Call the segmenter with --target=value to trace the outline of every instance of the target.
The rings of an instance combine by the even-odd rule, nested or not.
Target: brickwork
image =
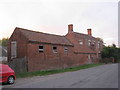
[[[92,36],[91,29],[89,32],[90,35],[85,34],[77,33],[73,31],[73,25],[71,24],[69,25],[68,26],[68,34],[67,32],[66,36],[61,36],[49,34],[47,34],[39,32],[31,31],[24,29],[20,28],[16,28],[10,38],[8,44],[8,62],[13,62],[11,61],[16,59],[11,59],[11,43],[12,41],[16,41],[17,43],[17,57],[15,58],[26,58],[26,64],[27,70],[28,72],[40,70],[46,70],[53,69],[64,68],[68,67],[77,66],[90,63],[98,63],[99,61],[100,56],[100,52],[102,48],[102,42]],[[42,45],[44,50],[39,52],[39,46]],[[53,46],[57,47],[57,52],[53,52]],[[99,46],[98,48],[98,43],[100,43]]]
[[[51,69],[62,68],[70,66],[73,62],[74,63],[73,55],[74,57],[72,47],[68,46],[65,46],[57,45],[57,53],[54,53],[52,49],[53,48],[51,47],[56,45],[46,44],[42,44],[44,46],[44,50],[43,52],[39,52],[38,48],[41,44],[37,44],[32,43],[28,44],[28,58],[29,56],[28,61],[28,65],[29,69],[27,70],[31,71],[40,70]],[[68,52],[64,52],[64,47],[68,47]]]
[[[11,59],[11,43],[12,41],[16,41],[17,43],[17,58],[22,58],[27,57],[27,40],[25,36],[21,34],[22,33],[17,30],[15,30],[11,36],[8,43],[8,49],[7,47],[8,51],[8,63]]]

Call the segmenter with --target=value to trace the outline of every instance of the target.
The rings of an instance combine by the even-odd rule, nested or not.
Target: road
[[[2,87],[7,88],[118,88],[118,64],[105,64],[107,65],[102,65],[100,66],[87,69],[79,70],[80,71],[68,72],[56,74],[45,76],[37,76],[30,78],[20,78],[16,80],[15,84],[11,85],[5,85]]]

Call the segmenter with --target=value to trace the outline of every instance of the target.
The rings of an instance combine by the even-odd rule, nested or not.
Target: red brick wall
[[[29,43],[28,46],[28,52],[27,50],[28,54],[28,70],[31,71],[41,70],[50,69],[54,69],[67,67],[72,66],[73,63],[74,65],[74,57],[73,53],[72,48],[71,46],[67,46],[68,48],[68,52],[64,52],[64,46],[56,45],[57,47],[57,51],[58,51],[57,53],[53,53],[52,48],[53,45],[47,44],[41,44],[44,45],[44,52],[39,52],[39,50],[38,49],[40,44]]]
[[[88,55],[90,54],[74,54],[73,47],[68,46],[68,53],[65,53],[64,50],[64,46],[56,45],[58,50],[58,52],[57,53],[53,53],[52,48],[53,45],[48,44],[42,44],[43,45],[44,45],[44,52],[39,52],[38,48],[40,48],[37,46],[42,45],[40,44],[29,43],[28,46],[28,70],[29,72],[33,71],[42,70],[47,70],[51,69],[64,68],[68,67],[77,66],[85,64],[89,63],[88,62]],[[92,57],[93,55],[95,59],[96,55],[93,54]],[[96,62],[97,61],[96,59],[92,62]]]
[[[79,64],[77,65],[81,64],[85,64],[89,62],[88,59],[88,55],[90,55],[91,61],[91,62],[95,63],[99,62],[98,57],[98,53],[100,52],[102,47],[102,42],[101,44],[101,48],[98,48],[97,45],[98,40],[94,38],[90,37],[88,39],[88,37],[84,35],[85,36],[81,35],[75,35],[74,32],[70,32],[65,36],[69,39],[67,40],[70,40],[74,45],[73,49],[74,47],[74,52],[82,52],[78,54],[73,55],[76,57],[74,59],[79,62],[75,64]],[[96,42],[94,47],[88,46],[88,40],[91,40],[93,44],[93,40],[94,41]],[[95,53],[97,54],[84,54],[89,52],[93,51]],[[83,45],[80,45],[78,41],[81,40],[83,41]],[[92,61],[92,56],[94,58]]]
[[[19,30],[15,30],[11,36],[8,42],[8,61],[12,60],[11,59],[11,41],[16,41],[17,43],[17,57],[15,58],[22,58],[27,57],[27,39],[23,36]]]

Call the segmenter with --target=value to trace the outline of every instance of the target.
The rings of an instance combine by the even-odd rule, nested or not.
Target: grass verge
[[[40,71],[30,72],[26,72],[18,74],[16,74],[17,78],[22,78],[36,76],[40,76],[53,74],[65,72],[75,71],[83,69],[87,69],[88,68],[98,66],[103,64],[101,63],[97,63],[99,64],[88,64],[75,67],[67,68],[63,69],[49,70]]]

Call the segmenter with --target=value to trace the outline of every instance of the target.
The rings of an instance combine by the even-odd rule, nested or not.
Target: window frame
[[[92,42],[91,40],[88,40],[88,46],[91,46]]]
[[[64,48],[64,52],[68,52],[68,47],[65,46]]]
[[[101,45],[99,40],[98,43],[98,48],[100,48],[100,44]]]
[[[11,41],[11,59],[18,57],[17,56],[17,41]],[[14,51],[13,52],[13,50],[14,50]]]
[[[57,46],[52,46],[52,49],[53,53],[57,53],[58,51],[57,50]],[[56,49],[53,48],[56,47]]]
[[[39,50],[38,48],[39,52],[44,52],[44,47],[44,45],[39,45]],[[42,46],[43,48],[43,49],[40,49],[40,46]]]
[[[83,40],[79,40],[78,43],[79,41],[79,45],[83,45]]]
[[[96,41],[93,41],[94,46],[96,43]]]

